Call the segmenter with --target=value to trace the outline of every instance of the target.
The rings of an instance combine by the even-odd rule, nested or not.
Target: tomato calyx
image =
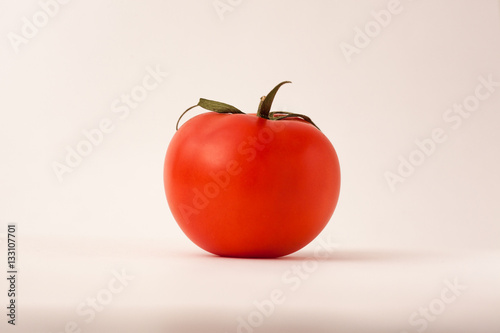
[[[319,127],[308,116],[301,114],[282,111],[270,111],[275,95],[281,86],[287,83],[291,83],[291,81],[283,81],[271,90],[268,95],[261,97],[260,103],[257,112],[257,116],[264,119],[277,121],[288,118],[299,118],[311,124],[319,130]],[[181,119],[188,111],[198,106],[210,111],[228,114],[245,114],[245,113],[233,106],[228,104],[211,100],[200,98],[198,104],[192,106],[183,112],[176,123],[176,130],[178,130],[178,126]]]
[[[178,130],[178,126],[181,119],[187,112],[194,108],[199,106],[207,110],[219,113],[242,114],[246,114],[233,106],[225,103],[200,98],[198,104],[192,106],[183,112],[179,118],[176,124],[176,130]]]

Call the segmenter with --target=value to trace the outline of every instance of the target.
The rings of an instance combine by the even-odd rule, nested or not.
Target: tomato
[[[340,167],[336,152],[332,144],[307,116],[282,112],[268,112],[277,89],[287,81],[281,83],[262,99],[258,114],[246,114],[229,105],[201,99],[198,105],[213,111],[198,115],[185,122],[174,135],[167,149],[164,167],[164,181],[166,196],[170,209],[179,226],[189,239],[203,249],[216,255],[234,257],[270,258],[284,256],[299,250],[313,240],[324,228],[332,216],[338,200],[340,187]]]

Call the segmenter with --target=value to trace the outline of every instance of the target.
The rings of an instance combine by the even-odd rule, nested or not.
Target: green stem
[[[219,113],[229,113],[233,114],[240,113],[238,114],[243,114],[245,113],[241,111],[235,107],[231,105],[224,103],[200,98],[198,104],[191,107],[184,111],[179,118],[176,124],[176,130],[178,130],[178,126],[181,119],[188,111],[198,106],[199,106],[207,110]]]
[[[259,105],[258,108],[257,115],[259,114],[259,110],[261,109],[263,101],[266,99],[266,96],[262,96],[260,99]]]
[[[269,114],[275,96],[277,92],[282,85],[287,83],[291,83],[291,81],[284,81],[280,83],[270,91],[268,95],[261,98],[261,102],[258,109],[257,114],[257,116],[266,119],[271,119],[269,118]]]
[[[263,96],[261,97],[257,112],[257,116],[268,120],[276,121],[289,118],[299,118],[311,124],[319,130],[315,123],[306,115],[282,111],[271,112],[271,107],[276,94],[279,89],[283,84],[292,83],[289,81],[283,81],[271,90],[267,96]],[[178,130],[178,126],[181,119],[188,111],[198,106],[199,106],[207,110],[219,113],[232,114],[246,114],[233,106],[225,103],[200,98],[199,102],[182,113],[177,122],[176,126],[176,130]]]

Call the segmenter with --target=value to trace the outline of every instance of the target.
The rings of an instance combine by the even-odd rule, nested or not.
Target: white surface
[[[246,332],[240,328],[239,318],[258,318],[254,332],[395,332],[415,332],[422,327],[423,316],[418,315],[410,323],[411,314],[430,307],[435,311],[434,321],[429,321],[425,332],[498,332],[500,321],[497,310],[500,298],[500,252],[474,251],[453,251],[394,248],[344,248],[338,245],[331,247],[332,252],[325,258],[315,258],[314,251],[322,242],[331,243],[327,238],[320,238],[300,253],[276,260],[229,259],[209,255],[196,248],[158,242],[112,242],[98,239],[62,240],[48,238],[44,240],[25,239],[20,284],[21,295],[18,332],[62,332],[67,322],[75,322],[83,332]],[[101,293],[114,277],[113,271],[124,272],[131,278],[121,292],[114,294],[109,304]],[[282,295],[269,316],[260,315],[264,320],[259,323],[257,303],[268,302],[276,290]],[[98,297],[105,300],[102,311],[95,311],[87,304],[83,309],[94,313],[95,317],[76,312],[80,305]],[[448,286],[446,281],[459,286],[457,291],[445,292],[444,297],[452,300],[442,308],[438,303]],[[113,287],[120,287],[120,283],[113,283]]]
[[[371,12],[388,9],[389,1],[242,1],[220,19],[211,1],[72,1],[62,6],[17,52],[8,39],[10,33],[22,34],[23,16],[30,20],[42,10],[38,1],[0,2],[0,154],[0,233],[10,221],[19,224],[19,325],[14,328],[1,321],[2,331],[62,333],[67,322],[73,320],[81,324],[82,332],[138,331],[161,332],[237,332],[237,317],[247,317],[254,309],[253,302],[268,298],[273,289],[284,290],[286,298],[255,332],[417,332],[407,318],[440,295],[445,279],[456,279],[468,287],[424,332],[500,332],[500,323],[492,311],[499,308],[500,232],[498,197],[500,160],[498,155],[500,90],[498,86],[457,129],[443,119],[448,109],[474,95],[481,76],[500,83],[500,13],[498,1],[401,1],[398,14],[392,16],[390,23],[348,62],[341,50],[342,43],[354,43],[356,27],[362,28],[374,20]],[[339,155],[343,175],[340,200],[332,221],[310,247],[282,260],[240,260],[211,257],[190,243],[173,220],[163,194],[162,171],[164,154],[180,113],[203,97],[230,103],[250,113],[256,110],[260,96],[285,79],[294,83],[282,88],[275,101],[275,108],[308,114],[330,138]],[[383,174],[397,171],[400,155],[406,158],[416,149],[415,141],[430,138],[434,128],[440,128],[448,138],[392,192]],[[79,304],[107,287],[114,271],[124,269],[136,278],[87,325],[75,311]],[[85,138],[82,133],[97,127],[106,118],[114,128],[60,183],[51,165],[65,160],[67,146],[74,148]],[[317,269],[292,293],[281,276],[313,254],[316,245],[330,236],[339,247],[329,258],[318,262]],[[142,85],[144,77],[151,71],[168,72],[128,116],[113,112],[113,104]],[[0,299],[7,301],[5,279],[1,279]]]

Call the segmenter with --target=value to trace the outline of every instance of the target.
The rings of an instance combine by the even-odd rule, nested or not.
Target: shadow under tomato
[[[289,255],[275,258],[262,258],[240,257],[230,257],[215,255],[200,249],[199,253],[191,252],[183,254],[189,257],[203,258],[216,260],[219,259],[225,259],[245,261],[282,261],[299,262],[313,259],[320,262],[356,262],[363,261],[367,262],[380,261],[395,261],[414,260],[432,258],[439,256],[443,256],[444,253],[438,253],[430,251],[423,251],[400,249],[348,249],[336,250],[322,257],[317,257],[313,251],[301,250]]]

